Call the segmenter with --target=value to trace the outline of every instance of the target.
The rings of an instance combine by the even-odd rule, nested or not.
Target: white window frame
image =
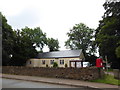
[[[53,65],[54,64],[54,60],[50,60],[50,64]]]
[[[42,60],[42,64],[45,65],[45,60]]]
[[[60,65],[64,65],[64,60],[60,60]]]

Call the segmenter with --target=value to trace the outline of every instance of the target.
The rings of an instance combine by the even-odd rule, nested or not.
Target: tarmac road
[[[53,78],[43,77],[29,76],[15,75],[5,74],[0,74],[0,81],[1,80],[2,80],[1,78],[3,78],[3,86],[5,86],[2,88],[8,88],[6,87],[10,88],[8,86],[11,86],[13,82],[13,86],[11,88],[28,88],[32,86],[32,88],[60,88],[58,89],[63,88],[72,88],[76,89],[74,88],[81,90],[94,90],[92,89],[96,90],[100,89],[104,90],[103,89],[107,90],[106,89],[110,90],[108,89],[113,90],[119,90],[120,88],[119,86],[115,85],[106,84],[102,83],[88,82],[89,81],[74,80],[69,79]],[[28,82],[33,83],[31,85],[28,83],[28,87],[26,82]],[[34,85],[34,82],[37,83],[37,86]],[[10,80],[18,80],[17,82],[13,81]],[[19,86],[21,87],[18,87],[14,86],[18,84],[18,86]],[[21,84],[23,83],[21,82],[24,82],[22,87]],[[76,88],[77,87],[79,88]]]
[[[77,87],[64,85],[51,84],[38,82],[34,82],[28,81],[18,80],[8,79],[2,78],[2,88],[79,88]],[[81,88],[81,90],[83,90],[83,87],[78,87]]]

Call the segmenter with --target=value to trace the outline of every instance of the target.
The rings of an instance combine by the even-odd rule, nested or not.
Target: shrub
[[[53,67],[58,67],[58,66],[57,62],[54,62],[53,65]]]
[[[48,64],[46,64],[46,67],[48,67]]]
[[[66,67],[68,67],[66,63],[65,66]]]

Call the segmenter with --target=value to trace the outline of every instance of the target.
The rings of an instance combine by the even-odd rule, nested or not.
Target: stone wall
[[[97,79],[103,77],[104,73],[103,70],[96,67],[92,67],[80,68],[50,68],[34,67],[24,67],[8,66],[3,66],[2,69],[2,73],[7,74],[23,75],[36,76],[50,77],[61,78],[70,79],[85,80],[85,81],[88,80],[92,80]]]

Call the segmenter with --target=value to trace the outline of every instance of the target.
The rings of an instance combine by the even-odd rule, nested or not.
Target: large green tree
[[[120,58],[120,46],[116,48],[116,52],[117,58]]]
[[[37,52],[35,48],[40,48],[40,52],[42,52],[42,50],[45,44],[47,44],[47,41],[46,34],[42,32],[42,30],[38,27],[33,29],[31,28],[26,27],[21,30],[17,30],[13,31],[15,32],[15,41],[17,42],[14,42],[14,53],[11,61],[10,64],[15,65],[24,65],[29,58],[36,58],[37,56]]]
[[[59,41],[57,39],[49,38],[47,40],[47,44],[50,52],[51,51],[58,51],[59,49]]]
[[[112,62],[112,67],[114,68],[118,68],[119,59],[118,59],[116,55],[119,51],[120,49],[118,47],[120,46],[119,41],[120,43],[120,2],[113,2],[107,1],[109,2],[105,2],[103,6],[104,6],[105,10],[106,10],[103,17],[103,20],[101,20],[99,26],[96,31],[96,41],[99,48],[100,55],[103,56],[104,59],[106,55],[107,57],[109,62]]]
[[[33,29],[26,27],[24,28],[23,28],[21,33],[22,37],[27,37],[31,40],[33,44],[36,48],[40,48],[40,50],[41,52],[43,48],[47,43],[46,33],[43,33],[41,29],[40,28],[40,27],[35,28]]]
[[[78,24],[77,24],[74,26],[73,27],[70,31],[70,32],[67,33],[67,34],[69,38],[65,43],[65,47],[66,46],[71,49],[82,49],[84,54],[86,55],[88,52],[90,55],[95,52],[93,47],[94,45],[94,43],[92,39],[93,39],[94,35],[94,29],[89,28],[89,27],[82,23]]]
[[[37,27],[33,29],[31,28],[26,27],[20,30],[13,30],[12,28],[7,22],[6,18],[0,13],[0,19],[2,19],[2,25],[0,22],[0,29],[2,29],[2,62],[3,60],[2,65],[11,65],[22,66],[26,64],[26,60],[30,59],[31,58],[35,58],[37,57],[37,53],[38,53],[36,49],[36,48],[40,48],[40,52],[42,52],[43,47],[46,45],[48,45],[48,46],[50,50],[50,51],[54,51],[58,50],[59,46],[59,44],[58,40],[56,40],[52,38],[47,39],[46,34],[47,33],[43,33],[41,29],[39,28],[41,27]]]
[[[14,43],[13,45],[14,39],[14,33],[11,26],[8,24],[6,19],[2,14],[1,12],[0,15],[0,16],[2,20],[2,26],[1,24],[2,27],[0,27],[1,28],[2,28],[2,61],[2,65],[7,65],[8,63],[11,59],[11,57],[10,57],[13,53],[14,52],[13,49]]]
[[[37,52],[34,46],[33,45],[32,41],[27,37],[23,37],[20,30],[17,30],[13,31],[12,27],[8,24],[6,19],[0,12],[0,16],[2,20],[2,24],[0,28],[2,28],[2,65],[23,65],[25,64],[27,59],[36,57],[37,56]]]
[[[20,30],[15,30],[14,32],[15,36],[13,49],[14,51],[12,55],[11,62],[10,60],[9,65],[14,65],[21,66],[25,65],[27,60],[31,58],[35,58],[37,56],[37,52],[34,46],[33,45],[31,40],[27,37],[25,37],[21,36],[21,34]]]

